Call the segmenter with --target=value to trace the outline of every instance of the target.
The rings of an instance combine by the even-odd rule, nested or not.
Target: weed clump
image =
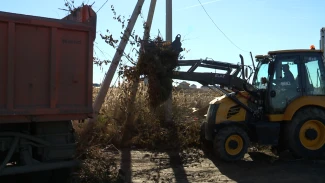
[[[74,181],[76,182],[92,183],[95,182],[99,183],[114,182],[118,182],[119,178],[120,178],[118,174],[118,166],[115,157],[104,152],[101,149],[92,147],[93,148],[87,149],[87,153],[86,157],[83,161],[83,166],[82,166],[80,171],[79,172],[79,178]]]
[[[124,70],[124,76],[130,81],[136,81],[141,74],[148,78],[148,85],[149,83],[148,92],[149,101],[150,106],[155,108],[163,102],[167,100],[171,93],[172,89],[172,77],[173,71],[177,68],[177,64],[179,57],[180,52],[184,50],[181,48],[180,35],[177,35],[175,41],[171,43],[163,40],[159,36],[152,40],[146,41],[141,41],[141,45],[139,57],[137,65],[132,67],[126,68]]]

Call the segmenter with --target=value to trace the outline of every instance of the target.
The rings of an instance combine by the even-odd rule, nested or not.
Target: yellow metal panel
[[[325,96],[303,96],[295,100],[290,104],[289,105],[286,109],[284,115],[283,120],[291,120],[295,112],[302,107],[310,105],[317,106],[324,108],[325,108],[325,104],[324,99],[325,101]]]
[[[238,113],[234,115],[229,118],[228,119],[228,120],[233,121],[244,121],[246,117],[246,110],[241,107],[240,106],[240,110],[239,113]],[[227,117],[227,114],[226,115]]]
[[[246,110],[241,107],[240,108],[239,113],[236,114],[227,119],[227,114],[230,108],[234,106],[239,105],[233,101],[229,98],[227,97],[223,97],[225,98],[220,98],[220,100],[214,102],[219,103],[220,103],[220,105],[217,111],[216,118],[216,124],[223,123],[221,122],[227,121],[231,121],[238,122],[245,121],[246,115]],[[242,96],[239,94],[238,93],[237,97],[239,100],[240,101],[246,105],[247,105],[247,99]],[[246,96],[249,94],[246,92],[241,92],[242,95]]]
[[[303,96],[301,97],[296,99],[291,103],[289,104],[284,113],[285,114],[278,114],[268,115],[269,119],[271,122],[284,121],[290,121],[297,110],[298,110],[302,107],[307,106],[318,106],[324,108],[325,108],[325,104],[324,99],[325,101],[325,96]]]
[[[284,116],[283,114],[274,114],[272,115],[268,115],[269,121],[274,122],[282,121]]]

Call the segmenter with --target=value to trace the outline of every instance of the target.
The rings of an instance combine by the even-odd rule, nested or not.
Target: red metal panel
[[[58,69],[59,83],[60,87],[58,91],[58,96],[57,107],[71,107],[72,110],[76,110],[86,106],[87,108],[87,100],[86,96],[88,88],[87,89],[88,84],[87,69],[89,60],[88,53],[88,32],[84,31],[74,31],[63,29],[58,29],[58,35],[57,44],[60,49],[60,55],[58,65]]]
[[[7,67],[8,65],[7,74],[8,74],[7,81],[6,85],[3,86],[7,86],[7,110],[13,110],[14,94],[14,57],[15,39],[15,24],[11,22],[8,22],[8,45],[7,49],[8,54]]]
[[[92,98],[93,42],[95,38],[96,24],[92,23],[78,23],[66,20],[60,20],[31,16],[0,12],[0,54],[0,95],[0,123],[13,122],[48,121],[63,120],[84,119],[92,115]]]
[[[56,76],[57,70],[57,63],[56,65],[57,59],[57,46],[56,42],[57,36],[57,28],[52,28],[51,31],[51,43],[50,62],[50,87],[50,97],[51,95],[50,101],[50,105],[52,109],[56,108],[57,98],[57,84],[58,86],[57,79],[57,74]]]
[[[18,109],[23,108],[50,108],[50,92],[49,88],[50,74],[50,47],[51,49],[50,33],[51,29],[49,27],[45,27],[28,25],[16,24],[15,29],[15,48],[14,77],[15,75],[14,84],[14,108]]]
[[[89,106],[87,107],[92,109],[93,105],[92,107],[93,97],[92,99],[93,93],[93,62],[88,62],[88,75],[87,73],[88,79],[88,89],[87,93],[88,99],[87,104]],[[93,60],[93,37],[90,31],[88,34],[88,58],[89,60]],[[90,96],[92,97],[89,97]]]
[[[8,24],[5,22],[0,22],[0,48],[1,52],[0,57],[0,82],[2,86],[0,88],[0,109],[3,109],[7,107],[6,105],[7,103],[7,79],[8,71],[7,73],[8,63],[8,39]]]

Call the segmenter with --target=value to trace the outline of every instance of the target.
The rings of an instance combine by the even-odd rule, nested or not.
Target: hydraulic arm
[[[242,65],[229,63],[225,62],[209,60],[179,60],[177,65],[181,67],[184,66],[192,66],[186,71],[174,71],[173,75],[173,79],[187,80],[192,81],[196,81],[204,86],[211,85],[218,85],[222,88],[226,86],[230,89],[243,90],[243,85],[246,81],[245,77],[242,73],[243,69]],[[226,71],[223,73],[193,72],[199,67],[219,70]]]

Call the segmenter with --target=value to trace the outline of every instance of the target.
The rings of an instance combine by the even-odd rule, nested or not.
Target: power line
[[[211,17],[206,10],[200,0],[198,0],[198,1],[205,12],[210,19],[217,28],[230,42],[236,47],[240,50],[244,52],[248,52],[250,51],[246,51],[237,46],[231,39],[230,41],[230,38],[219,28]]]
[[[100,8],[98,9],[96,13],[98,13],[108,1],[109,0],[106,0]]]

